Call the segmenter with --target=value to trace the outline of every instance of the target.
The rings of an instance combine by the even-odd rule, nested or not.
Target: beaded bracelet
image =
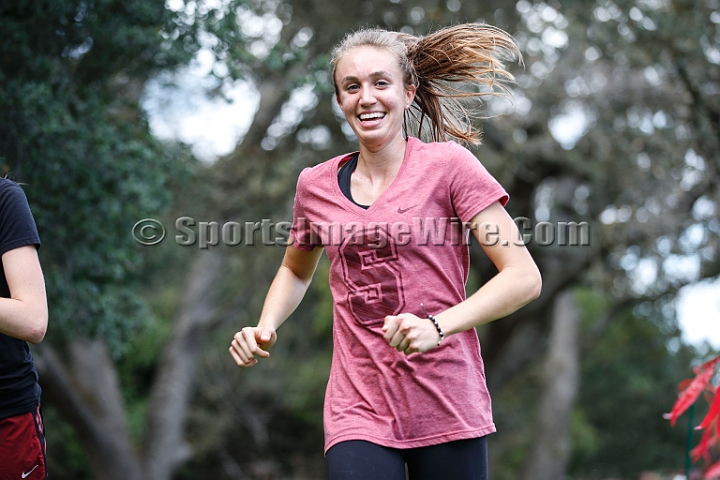
[[[433,315],[427,313],[423,304],[421,302],[421,307],[423,311],[424,315],[426,315],[428,319],[432,321],[435,327],[439,334],[440,338],[437,344],[438,347],[444,339],[445,335],[436,319]]]

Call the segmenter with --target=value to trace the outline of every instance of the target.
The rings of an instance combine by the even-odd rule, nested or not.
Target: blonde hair
[[[506,32],[490,25],[478,23],[467,23],[441,29],[423,37],[374,28],[364,29],[348,34],[332,52],[331,67],[336,96],[338,92],[335,72],[339,59],[355,47],[366,46],[389,50],[398,58],[405,86],[415,85],[416,93],[412,108],[406,112],[405,127],[408,132],[408,119],[414,122],[417,136],[422,136],[424,126],[433,141],[445,141],[449,136],[467,144],[480,144],[480,131],[473,126],[471,110],[465,105],[468,101],[482,97],[512,95],[506,84],[514,82],[514,76],[503,67],[503,61],[522,61],[522,55],[514,39]],[[422,125],[427,118],[429,125]]]

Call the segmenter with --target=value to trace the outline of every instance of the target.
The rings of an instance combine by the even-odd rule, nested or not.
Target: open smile
[[[360,114],[358,118],[362,121],[368,121],[372,120],[381,119],[385,117],[385,113],[379,112],[371,112],[373,113],[368,113]]]

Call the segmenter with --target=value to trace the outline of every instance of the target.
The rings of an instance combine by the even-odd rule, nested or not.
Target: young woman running
[[[248,367],[269,356],[268,350],[277,340],[276,330],[295,309],[305,294],[323,249],[331,262],[330,285],[334,300],[333,355],[324,408],[325,452],[329,479],[406,480],[406,470],[411,480],[471,480],[488,478],[486,435],[495,431],[476,327],[509,314],[539,296],[542,283],[537,267],[519,238],[517,228],[504,208],[509,196],[472,153],[454,141],[480,143],[464,101],[508,92],[501,82],[513,80],[501,61],[520,57],[514,40],[502,30],[483,24],[461,24],[422,37],[370,28],[348,35],[333,53],[332,65],[336,99],[359,142],[359,151],[339,156],[300,173],[295,200],[292,241],[268,293],[258,325],[236,333],[229,350],[238,365]],[[466,300],[465,289],[469,267],[468,236],[472,231],[499,273]],[[413,135],[429,135],[433,142],[425,143]]]

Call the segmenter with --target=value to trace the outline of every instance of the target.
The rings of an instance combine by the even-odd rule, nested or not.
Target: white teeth
[[[376,112],[372,113],[362,114],[359,116],[360,120],[367,120],[377,118],[382,118],[386,115],[384,113]]]

